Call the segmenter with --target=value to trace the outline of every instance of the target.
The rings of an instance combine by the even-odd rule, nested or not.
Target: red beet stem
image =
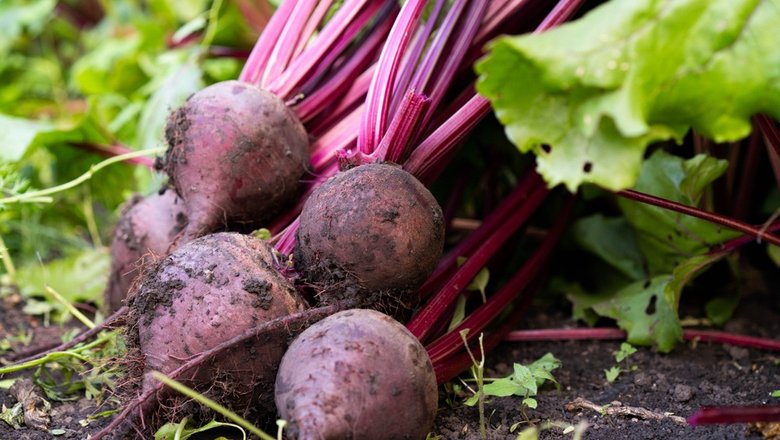
[[[756,405],[752,406],[735,406],[713,407],[705,407],[701,408],[692,415],[688,417],[687,422],[692,425],[727,424],[744,423],[767,422],[780,422],[780,405]]]

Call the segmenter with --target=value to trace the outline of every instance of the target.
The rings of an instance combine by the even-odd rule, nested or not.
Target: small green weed
[[[482,387],[482,393],[486,396],[504,397],[511,396],[521,396],[522,400],[520,409],[524,419],[529,420],[525,412],[526,408],[536,409],[538,403],[535,397],[539,389],[545,382],[549,381],[559,387],[558,383],[550,372],[561,366],[561,362],[549,352],[527,366],[515,363],[513,367],[513,373],[504,378],[484,379],[484,382],[489,382]],[[479,397],[475,394],[464,403],[470,406],[474,405]]]
[[[609,383],[613,383],[622,372],[634,371],[639,368],[635,365],[628,368],[624,368],[626,359],[637,351],[637,349],[629,343],[622,342],[619,351],[615,352],[615,359],[618,365],[615,365],[609,369],[604,370],[605,376]]]

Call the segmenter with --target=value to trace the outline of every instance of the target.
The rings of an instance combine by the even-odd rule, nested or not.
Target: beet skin
[[[334,274],[345,273],[363,288],[372,291],[389,291],[408,292],[419,286],[434,269],[442,254],[444,239],[444,225],[442,211],[432,194],[414,177],[399,167],[385,164],[367,164],[339,173],[319,186],[307,200],[300,216],[300,225],[297,233],[295,255],[296,265],[313,282],[327,283]]]
[[[276,381],[276,404],[282,418],[289,422],[288,438],[303,440],[370,439],[377,440],[424,439],[432,428],[438,401],[436,378],[431,362],[423,346],[405,327],[388,316],[376,311],[364,309],[352,309],[331,315],[308,328],[293,341],[283,358]]]
[[[110,314],[120,308],[144,261],[152,261],[157,258],[166,256],[170,246],[186,225],[187,219],[182,200],[178,198],[174,191],[165,191],[164,193],[151,195],[145,198],[136,195],[127,203],[114,231],[111,247],[112,266],[108,286],[104,295],[105,309]]]
[[[275,269],[270,247],[262,240],[234,233],[218,233],[197,239],[183,245],[143,276],[129,301],[146,373],[155,370],[167,373],[182,365],[190,357],[211,348],[261,323],[302,310],[305,305],[291,284]],[[277,367],[289,341],[277,338],[258,338],[250,345],[245,344],[186,375],[183,380],[240,414],[253,407],[265,413],[273,411],[271,391]],[[148,389],[154,382],[148,374],[144,379],[144,389]]]
[[[210,86],[196,93],[180,108],[169,117],[165,132],[169,148],[165,155],[163,166],[177,192],[186,204],[189,220],[184,237],[192,238],[212,232],[226,225],[261,222],[268,219],[296,196],[301,186],[301,179],[308,166],[308,135],[295,114],[275,95],[252,85],[237,81],[225,81]]]

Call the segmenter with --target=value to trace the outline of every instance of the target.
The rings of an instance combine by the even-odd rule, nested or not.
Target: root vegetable
[[[143,276],[129,302],[134,319],[145,373],[154,370],[168,373],[181,366],[187,359],[212,348],[259,324],[304,309],[304,304],[291,284],[274,268],[271,250],[266,243],[253,237],[232,233],[218,233],[194,240],[182,246],[164,260],[153,270]],[[245,344],[201,367],[187,381],[240,414],[257,405],[259,412],[273,412],[271,389],[277,368],[288,341],[261,337],[249,344]],[[155,384],[148,373],[144,378],[143,389],[148,390]]]
[[[408,292],[419,286],[433,270],[442,254],[444,238],[443,212],[432,194],[414,177],[397,166],[385,164],[367,164],[339,173],[318,187],[307,200],[302,210],[296,241],[295,258],[297,267],[311,280],[327,284],[335,274],[345,273],[364,289],[372,291]],[[339,296],[350,289],[329,289],[321,296],[327,301],[331,295]]]
[[[423,439],[432,427],[438,401],[436,379],[430,361],[424,348],[402,325],[388,316],[373,310],[353,309],[337,313],[311,326],[295,339],[282,359],[276,382],[276,404],[282,418],[290,422],[289,437],[299,440],[356,439]]]
[[[209,86],[190,97],[186,103],[169,117],[165,132],[169,147],[162,165],[180,197],[184,200],[189,217],[184,238],[192,238],[212,232],[222,224],[257,223],[268,219],[296,196],[308,163],[308,135],[295,114],[275,95],[252,85],[237,81],[226,81]]]
[[[153,258],[166,255],[170,246],[185,226],[187,221],[183,203],[172,190],[153,195],[144,198],[135,195],[127,204],[115,229],[111,246],[112,267],[108,286],[104,295],[105,308],[109,314],[121,307],[133,282],[138,274],[144,258]]]

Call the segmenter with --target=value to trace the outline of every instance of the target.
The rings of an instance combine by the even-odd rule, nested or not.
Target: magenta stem
[[[479,333],[509,305],[531,282],[539,273],[548,260],[568,221],[574,203],[570,201],[559,215],[554,225],[549,231],[540,245],[522,267],[499,291],[473,312],[451,331],[427,346],[426,349],[433,362],[445,359],[460,349],[461,345],[460,330],[469,329],[467,342],[477,338]]]
[[[261,88],[267,88],[270,82],[278,78],[287,67],[292,57],[295,47],[300,40],[308,41],[310,36],[302,35],[303,30],[316,5],[316,0],[297,0],[293,9],[274,46],[260,81]]]
[[[251,52],[239,76],[239,80],[258,85],[268,62],[268,60],[283,29],[291,14],[297,0],[285,0],[277,9],[273,14],[267,25],[261,34]]]
[[[544,183],[541,178],[536,172],[529,172],[501,203],[485,217],[480,227],[475,230],[462,240],[442,258],[434,271],[418,291],[421,299],[425,298],[436,289],[440,287],[457,269],[457,258],[466,257],[472,255],[476,249],[510,217],[512,213],[517,211],[522,204],[526,202],[532,193]]]
[[[481,119],[490,112],[490,103],[483,97],[475,95],[450,118],[442,124],[416,148],[404,164],[404,169],[414,175],[422,182],[428,184],[437,176],[450,156]]]
[[[755,238],[752,234],[747,234],[728,241],[715,247],[708,252],[709,255],[734,252],[741,247],[747,244],[755,242]],[[775,232],[780,231],[780,220],[773,223],[762,229],[767,232]]]
[[[409,148],[415,132],[417,131],[421,122],[421,116],[428,107],[430,101],[427,97],[410,90],[405,96],[387,132],[380,143],[374,155],[379,162],[389,161],[396,163],[400,163]]]
[[[391,24],[391,21],[383,21],[378,29],[371,34],[349,58],[342,68],[325,82],[321,84],[311,93],[305,96],[301,102],[294,108],[302,122],[307,123],[315,116],[323,111],[323,109],[331,107],[335,96],[342,100],[348,90],[355,85],[363,86],[363,95],[367,89],[370,81],[356,81],[364,71],[373,74],[372,64],[376,53],[384,41]],[[357,96],[362,94],[353,93],[352,96]]]
[[[780,246],[780,238],[772,234],[767,233],[761,229],[740,221],[727,217],[695,208],[673,201],[632,190],[622,190],[615,193],[620,196],[626,198],[698,218],[735,230],[752,235],[759,241],[764,240],[770,243]]]
[[[350,38],[343,33],[348,29],[353,28],[354,20],[369,0],[347,0],[325,26],[317,37],[317,41],[311,44],[294,60],[290,64],[283,74],[278,77],[268,86],[269,90],[281,97],[288,99],[295,89],[301,85],[319,65],[330,52],[334,45],[338,44],[341,38]],[[372,7],[378,8],[378,2],[371,2]]]
[[[424,8],[426,2],[422,0],[408,0],[403,6],[391,30],[380,56],[377,69],[369,87],[366,100],[366,110],[358,136],[358,148],[362,153],[371,154],[384,136],[388,118],[388,110],[394,85],[401,61],[411,39],[413,31]]]
[[[536,32],[542,32],[558,25],[569,19],[579,8],[584,2],[584,0],[561,0],[545,18],[535,31]]]
[[[420,69],[420,76],[413,81],[412,86],[426,93],[431,99],[431,107],[426,113],[423,120],[423,126],[427,125],[433,116],[434,109],[438,109],[453,78],[464,61],[464,57],[473,43],[473,39],[479,29],[487,7],[487,2],[474,1],[465,10],[463,5],[456,3],[446,18],[429,56],[425,60],[425,69]],[[455,40],[450,42],[448,36],[454,32]],[[446,51],[447,56],[441,61],[441,54]]]
[[[431,330],[458,295],[484,266],[487,262],[506,241],[512,235],[523,225],[544,199],[548,192],[546,188],[539,187],[529,195],[527,202],[520,207],[499,229],[489,236],[485,240],[455,273],[439,292],[412,318],[407,327],[419,340],[425,342],[431,335]]]
[[[315,32],[333,3],[333,0],[320,0],[308,20],[302,31],[301,35],[306,36],[305,38],[299,38],[296,46],[293,51],[292,56],[294,58],[300,55],[305,48],[311,37]]]
[[[411,79],[418,71],[425,69],[422,66],[418,68],[420,56],[427,45],[446,0],[436,0],[426,23],[416,34],[410,50],[405,54],[392,97],[390,107],[390,114],[396,114],[398,108],[409,90],[419,93],[424,93],[423,89],[410,86]]]
[[[572,328],[570,329],[550,329],[516,330],[509,333],[505,340],[513,342],[571,340],[625,340],[627,336],[626,332],[617,328]],[[764,350],[780,351],[780,340],[756,337],[720,331],[689,329],[683,329],[683,339],[689,341],[698,341],[711,342]]]
[[[780,422],[780,405],[754,405],[752,406],[735,406],[713,407],[702,407],[687,419],[689,425],[731,424],[740,423],[771,422]]]

